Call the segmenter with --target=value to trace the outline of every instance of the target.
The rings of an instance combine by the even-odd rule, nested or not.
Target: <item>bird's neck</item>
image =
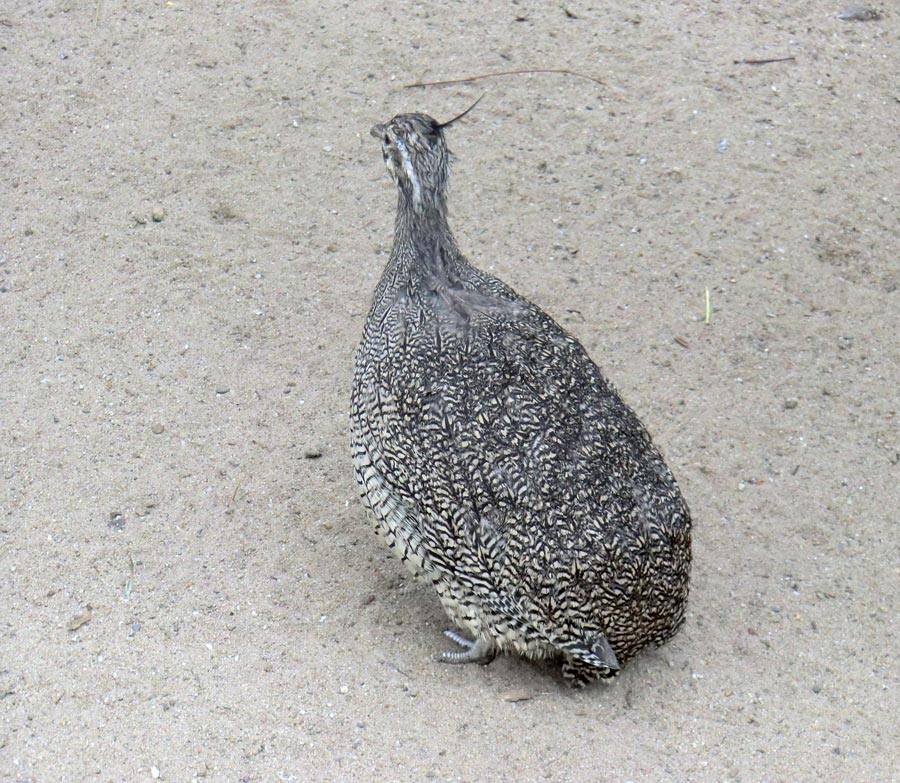
[[[400,187],[398,191],[398,201],[395,225],[395,239],[402,239],[408,241],[416,241],[421,238],[432,238],[438,235],[450,233],[447,217],[446,197],[443,193],[435,194],[428,194],[416,202],[406,188]]]
[[[461,259],[454,237],[448,223],[446,203],[443,194],[417,204],[401,189],[398,202],[392,259],[399,277],[408,279],[431,276],[451,277]]]

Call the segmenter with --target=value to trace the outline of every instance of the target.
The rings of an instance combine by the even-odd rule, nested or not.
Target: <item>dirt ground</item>
[[[0,684],[0,781],[898,781],[898,559],[900,356],[900,14],[886,2],[880,20],[844,21],[840,2],[496,3],[486,10],[473,3],[58,2],[0,4]],[[402,111],[423,111],[446,120],[484,93],[479,107],[448,133],[456,154],[451,218],[463,252],[549,311],[581,340],[650,429],[677,477],[695,516],[692,594],[686,627],[669,645],[636,659],[613,683],[569,692],[555,668],[503,657],[487,667],[440,665],[447,621],[430,589],[414,584],[370,531],[353,479],[348,450],[348,403],[353,357],[370,297],[391,246],[395,195],[369,127]],[[602,79],[605,86],[564,74],[517,75],[443,87],[404,89],[411,82],[527,68],[567,68]]]

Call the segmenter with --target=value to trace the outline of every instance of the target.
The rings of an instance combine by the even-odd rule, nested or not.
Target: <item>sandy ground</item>
[[[839,2],[611,4],[520,2],[477,13],[473,4],[60,1],[0,7],[0,318],[0,781],[791,781],[898,780],[898,425],[900,241],[900,12],[869,22],[841,22]],[[353,355],[371,293],[390,248],[395,195],[369,127],[401,111],[422,110],[446,120],[486,90],[485,100],[449,137],[457,155],[452,218],[463,251],[548,310],[581,339],[650,429],[682,485],[695,517],[692,595],[686,628],[668,646],[640,657],[612,684],[570,693],[554,668],[504,658],[487,667],[439,665],[446,619],[430,590],[412,583],[370,531],[351,475],[346,424]],[[602,78],[606,86],[563,75],[516,76],[442,88],[404,90],[404,83],[520,68],[570,68]],[[753,66],[734,60],[777,57],[794,60]]]

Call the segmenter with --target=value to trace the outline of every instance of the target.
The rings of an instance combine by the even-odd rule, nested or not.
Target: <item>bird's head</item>
[[[418,113],[397,115],[386,123],[373,126],[370,134],[381,141],[384,161],[389,172],[402,192],[417,211],[430,207],[439,208],[443,206],[449,179],[449,170],[452,156],[444,137],[444,129],[462,117],[474,108],[474,103],[469,109],[447,122],[439,123],[430,116]]]

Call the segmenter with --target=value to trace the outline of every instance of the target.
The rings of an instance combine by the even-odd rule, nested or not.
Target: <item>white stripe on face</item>
[[[413,167],[409,151],[405,142],[399,138],[395,138],[395,146],[400,153],[402,158],[404,171],[413,188],[413,201],[416,208],[421,207],[422,202],[421,195],[421,187]]]

